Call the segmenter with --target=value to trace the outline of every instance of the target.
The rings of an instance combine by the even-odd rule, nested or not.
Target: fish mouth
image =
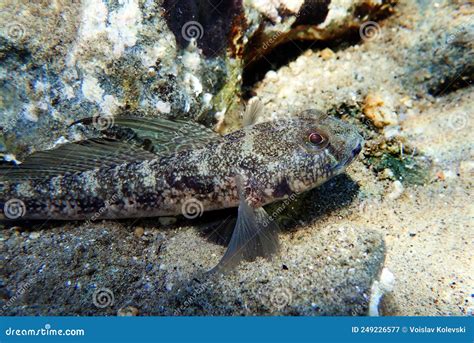
[[[362,142],[358,142],[355,148],[352,149],[350,155],[346,160],[344,163],[346,166],[352,162],[360,153],[362,150],[363,144]]]
[[[352,149],[349,155],[349,156],[337,164],[334,169],[339,173],[340,173],[359,155],[362,150],[363,144],[363,142],[358,142],[355,148]]]
[[[362,143],[358,143],[358,144],[352,151],[352,159],[353,159],[361,152],[362,148]]]

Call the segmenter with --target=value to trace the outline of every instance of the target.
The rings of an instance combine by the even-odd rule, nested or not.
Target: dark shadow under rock
[[[195,38],[199,48],[202,49],[205,56],[210,57],[218,56],[225,51],[229,41],[232,25],[235,17],[240,15],[242,10],[242,5],[241,0],[207,0],[201,1],[177,0],[165,0],[164,5],[168,26],[174,34],[177,42],[181,48],[187,47],[192,37]]]

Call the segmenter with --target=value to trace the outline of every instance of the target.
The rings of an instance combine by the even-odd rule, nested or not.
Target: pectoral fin
[[[227,250],[219,263],[211,272],[225,272],[235,267],[243,260],[251,261],[259,257],[269,258],[279,251],[278,229],[277,225],[266,212],[263,207],[253,208],[242,198],[239,207],[237,221]]]

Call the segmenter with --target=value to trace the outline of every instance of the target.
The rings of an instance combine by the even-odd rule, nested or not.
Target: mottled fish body
[[[146,151],[137,146],[111,141],[93,141],[67,147],[57,153],[47,152],[17,169],[0,169],[0,184],[3,189],[0,198],[0,215],[5,219],[34,219],[77,220],[169,216],[234,207],[239,207],[237,222],[228,250],[218,267],[232,266],[242,259],[252,259],[258,256],[269,256],[277,250],[278,244],[274,223],[269,224],[268,216],[262,206],[313,188],[342,172],[360,151],[364,141],[353,127],[337,119],[310,110],[288,119],[249,125],[224,137],[210,132],[194,141],[188,134],[190,128],[177,125],[174,131],[172,122],[160,120],[153,130],[164,132],[164,138],[157,138],[156,142],[172,148],[164,151]],[[116,123],[134,129],[132,118]],[[191,127],[196,133],[201,127]]]

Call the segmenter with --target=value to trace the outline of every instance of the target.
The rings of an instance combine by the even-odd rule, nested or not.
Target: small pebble
[[[147,71],[148,76],[153,77],[155,77],[157,74],[157,72],[155,68],[154,67],[150,67]]]
[[[117,315],[120,316],[136,316],[139,314],[139,310],[135,307],[131,306],[127,306],[118,310]]]
[[[39,238],[40,237],[40,233],[38,232],[32,232],[31,234],[30,232],[29,239],[30,239],[34,240]]]
[[[364,101],[363,110],[365,117],[371,121],[375,127],[380,128],[390,125],[397,125],[398,121],[395,114],[385,107],[385,102],[381,95],[376,93],[369,93],[366,97]]]
[[[387,196],[389,199],[394,200],[399,198],[402,194],[404,190],[404,188],[401,182],[397,180],[392,183],[391,191],[390,192]]]
[[[321,58],[324,60],[328,60],[334,57],[335,55],[335,53],[329,48],[324,48],[320,53]]]
[[[278,79],[278,75],[275,71],[271,70],[266,73],[265,77],[267,80],[274,81]]]
[[[134,235],[138,238],[141,238],[142,237],[144,233],[144,229],[141,227],[137,227],[134,231]]]
[[[394,178],[394,174],[392,170],[388,168],[385,168],[379,175],[381,179],[392,179]]]

